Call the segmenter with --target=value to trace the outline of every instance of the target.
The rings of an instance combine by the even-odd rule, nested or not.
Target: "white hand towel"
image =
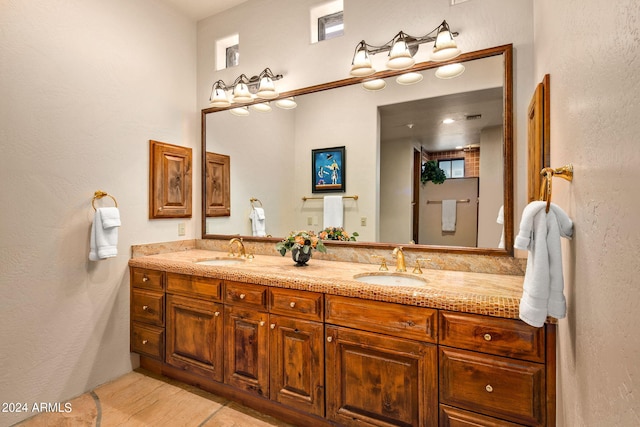
[[[252,230],[253,236],[257,236],[262,237],[266,236],[266,229],[265,216],[264,209],[256,207],[252,209],[250,214],[250,218],[252,222]]]
[[[119,212],[118,208],[111,207],[105,208],[97,208],[95,214],[91,230],[89,260],[96,261],[117,256],[118,228],[121,224]]]
[[[343,200],[342,196],[324,196],[324,205],[323,224],[324,228],[331,227],[343,227]]]
[[[496,221],[497,223],[502,225],[501,237],[500,238],[498,248],[505,248],[505,244],[504,223],[504,206],[502,205],[499,209],[498,215]]]
[[[442,200],[442,231],[449,232],[454,232],[456,229],[457,205],[457,200]]]
[[[543,326],[547,316],[551,316],[559,319],[566,317],[566,300],[563,293],[564,284],[563,277],[560,237],[571,238],[573,234],[573,222],[561,208],[552,203],[547,214],[545,201],[535,201],[525,207],[520,226],[520,230],[515,240],[514,247],[518,249],[527,249],[529,252],[523,287],[523,295],[520,302],[519,317],[528,324],[537,327]]]

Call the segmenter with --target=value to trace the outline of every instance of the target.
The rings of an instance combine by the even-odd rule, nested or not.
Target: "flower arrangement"
[[[356,238],[360,235],[356,232],[353,232],[351,236],[345,231],[343,227],[327,227],[318,234],[318,237],[323,240],[351,241],[356,241]]]
[[[291,231],[287,238],[276,244],[276,248],[283,257],[287,250],[300,249],[303,253],[308,254],[313,248],[323,253],[326,253],[326,248],[318,236],[317,237],[313,231]]]

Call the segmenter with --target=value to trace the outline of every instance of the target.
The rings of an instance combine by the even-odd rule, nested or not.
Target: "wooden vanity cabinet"
[[[130,351],[161,361],[164,355],[164,327],[165,323],[164,288],[164,273],[159,271],[135,268],[131,270],[130,275],[131,286],[130,301],[131,324],[130,335]]]
[[[437,345],[437,310],[327,295],[326,300],[326,374],[327,378],[326,405],[326,417],[340,425],[353,426],[435,426],[438,422]]]
[[[157,271],[141,268],[131,268],[131,351],[141,354],[141,366],[238,401],[296,424],[326,426],[410,426],[475,427],[555,426],[555,325],[546,323],[544,328],[533,328],[518,320],[456,312],[292,289]]]

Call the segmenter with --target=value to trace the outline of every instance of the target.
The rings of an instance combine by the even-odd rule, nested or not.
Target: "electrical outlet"
[[[181,236],[185,236],[186,232],[186,224],[183,222],[182,222],[178,224],[178,235]]]
[[[361,217],[360,222],[361,226],[363,226],[363,227],[367,225],[367,217]]]

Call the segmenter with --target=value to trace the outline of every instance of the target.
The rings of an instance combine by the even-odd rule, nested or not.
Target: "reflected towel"
[[[498,215],[496,221],[497,223],[502,225],[502,230],[498,248],[504,249],[505,248],[505,244],[504,223],[504,205],[502,205],[499,209]]]
[[[266,217],[263,208],[256,207],[252,209],[250,214],[250,218],[252,222],[252,230],[253,236],[266,237],[266,225],[265,221]]]
[[[442,231],[449,232],[454,232],[456,229],[457,205],[457,200],[442,200]]]
[[[566,301],[563,291],[564,286],[560,237],[571,238],[573,234],[573,222],[562,209],[551,202],[549,213],[546,213],[546,201],[534,201],[524,208],[519,232],[515,240],[514,247],[518,249],[525,249],[529,251],[523,287],[523,294],[520,302],[519,317],[528,324],[537,327],[543,327],[547,315],[559,319],[566,317]]]
[[[117,256],[118,228],[121,224],[119,210],[114,207],[107,207],[105,208],[98,208],[95,212],[91,230],[89,259],[95,261]]]
[[[331,227],[343,227],[343,200],[342,196],[324,196],[324,205],[323,224],[324,228]]]

